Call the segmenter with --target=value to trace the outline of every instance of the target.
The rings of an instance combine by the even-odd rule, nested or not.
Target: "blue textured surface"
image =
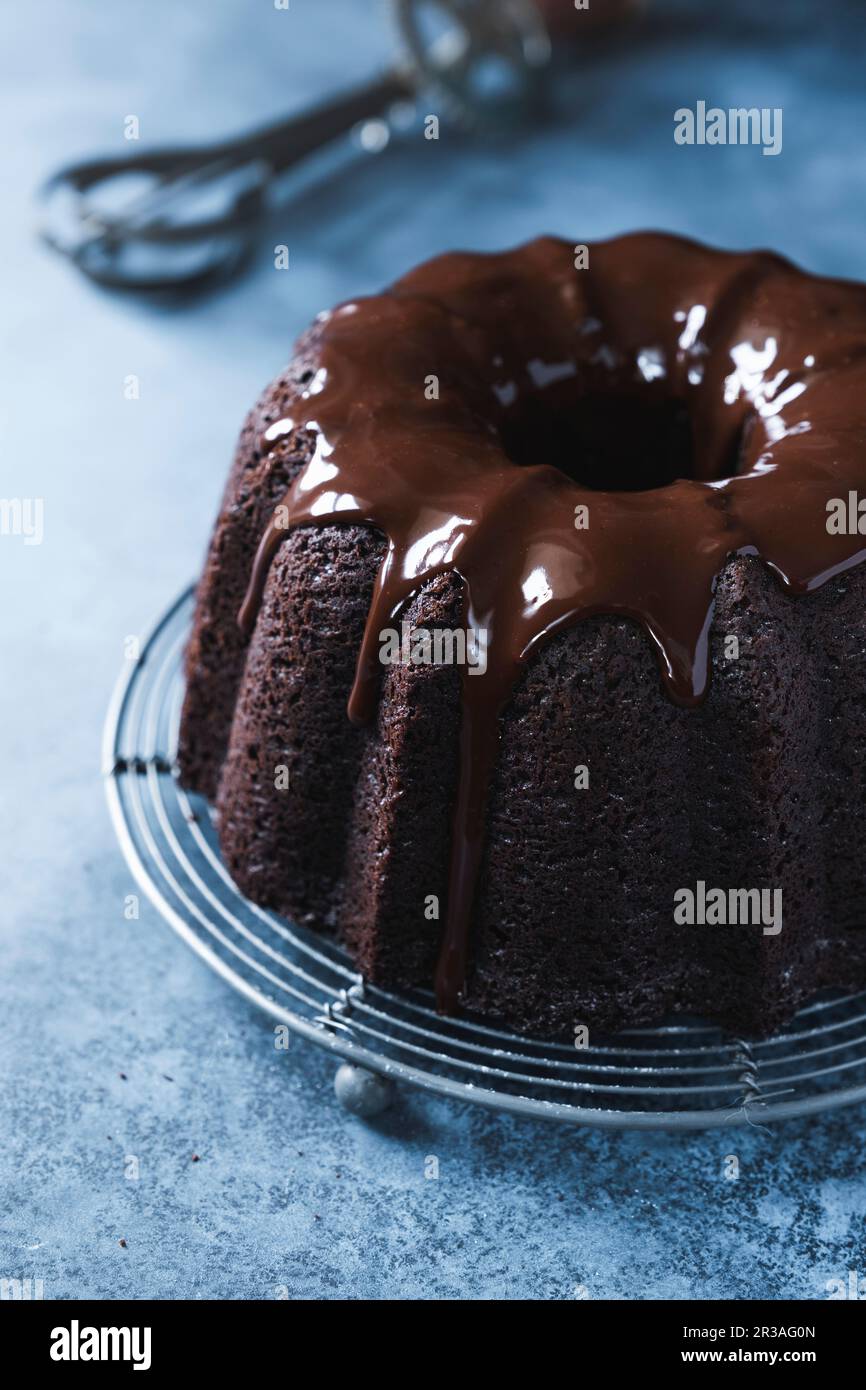
[[[288,13],[236,0],[191,4],[43,0],[39,6],[2,7],[7,184],[0,238],[4,282],[1,495],[45,498],[45,543],[0,538],[5,672],[0,695],[2,874],[0,1276],[43,1278],[46,1296],[273,1298],[282,1285],[301,1297],[572,1297],[579,1284],[594,1298],[825,1297],[825,1280],[866,1268],[861,1108],[761,1133],[737,1131],[688,1138],[615,1136],[520,1124],[410,1094],[373,1126],[347,1118],[332,1097],[332,1065],[310,1045],[275,1054],[270,1027],[203,967],[145,905],[138,923],[123,920],[130,881],[108,823],[98,772],[99,730],[126,636],[145,627],[197,570],[239,422],[252,397],[286,359],[293,337],[322,306],[379,285],[421,258],[456,244],[498,248],[548,229],[583,240],[650,224],[735,246],[770,245],[825,273],[865,275],[862,7],[787,3],[785,33],[751,3],[726,4],[722,19],[659,3],[657,36],[635,51],[606,57],[573,78],[564,123],[489,147],[454,141],[394,148],[316,189],[277,219],[252,274],[217,297],[180,312],[164,312],[97,293],[33,240],[32,186],[58,164],[95,150],[119,150],[124,116],[139,115],[143,143],[210,137],[269,118],[373,71],[389,50],[385,17],[370,4],[292,0]],[[784,152],[776,159],[752,149],[676,149],[671,112],[702,97],[712,103],[784,107]],[[289,243],[293,269],[276,274],[268,245]],[[724,1179],[724,1155],[739,1155],[739,1181]],[[141,379],[141,400],[123,398],[128,373]],[[425,1156],[439,1157],[439,1180],[425,1181]]]

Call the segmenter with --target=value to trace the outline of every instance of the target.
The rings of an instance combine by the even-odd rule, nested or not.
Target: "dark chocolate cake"
[[[730,254],[662,234],[639,234],[581,248],[546,237],[507,254],[449,254],[420,267],[385,292],[321,315],[246,421],[198,593],[179,752],[183,783],[216,799],[222,854],[248,897],[343,941],[366,978],[389,988],[433,983],[443,1012],[463,1007],[539,1035],[569,1036],[578,1025],[607,1030],[686,1010],[755,1037],[772,1031],[818,988],[866,986],[866,884],[860,835],[866,750],[866,536],[860,532],[857,489],[866,479],[866,286],[812,277],[771,253]]]

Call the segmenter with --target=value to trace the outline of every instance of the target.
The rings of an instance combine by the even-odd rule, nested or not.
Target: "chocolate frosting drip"
[[[716,577],[731,553],[758,555],[790,593],[803,594],[866,557],[864,535],[830,533],[827,504],[857,488],[866,474],[866,287],[809,276],[770,253],[729,254],[660,234],[636,234],[589,247],[588,268],[576,268],[574,247],[549,237],[498,255],[451,254],[421,266],[382,295],[343,305],[321,319],[318,368],[287,416],[268,426],[261,444],[266,453],[299,428],[313,432],[316,447],[263,535],[239,621],[251,631],[273,556],[289,528],[360,523],[380,530],[388,542],[371,602],[347,712],[360,725],[374,716],[380,679],[379,632],[394,625],[410,597],[437,574],[455,572],[463,580],[465,626],[488,633],[486,673],[462,671],[462,728],[446,922],[436,980],[439,1008],[453,1012],[465,983],[472,908],[483,846],[487,789],[497,753],[500,714],[530,653],[557,631],[592,614],[620,615],[642,624],[655,646],[665,690],[678,705],[696,706],[708,692],[708,641]]]

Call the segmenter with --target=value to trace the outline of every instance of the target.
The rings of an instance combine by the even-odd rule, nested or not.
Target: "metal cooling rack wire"
[[[138,884],[177,933],[227,982],[278,1022],[328,1050],[343,1063],[337,1074],[336,1091],[347,1108],[369,1116],[390,1101],[394,1083],[413,1085],[441,1095],[524,1116],[616,1128],[695,1128],[762,1123],[866,1099],[866,994],[814,1001],[784,1032],[758,1043],[729,1038],[697,1020],[679,1020],[654,1028],[631,1029],[582,1049],[514,1034],[473,1018],[442,1019],[423,990],[396,995],[364,983],[338,946],[245,900],[221,863],[212,815],[204,799],[186,793],[175,776],[174,757],[183,691],[182,658],[192,612],[192,589],[181,595],[143,642],[138,661],[127,664],[112,697],[104,731],[103,762],[109,807],[123,852]]]

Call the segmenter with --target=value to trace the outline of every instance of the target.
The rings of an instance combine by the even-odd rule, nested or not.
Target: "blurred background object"
[[[156,292],[195,292],[231,275],[245,262],[279,176],[359,126],[361,147],[375,153],[387,143],[393,128],[413,119],[415,95],[424,89],[444,99],[452,117],[474,127],[518,118],[539,105],[540,76],[551,55],[547,30],[533,0],[390,0],[401,43],[397,64],[365,85],[265,129],[203,147],[178,147],[74,164],[53,175],[44,191],[50,220],[43,229],[44,240],[90,278],[108,288]]]
[[[638,14],[641,0],[595,0],[591,8],[576,6],[572,0],[389,0],[399,44],[396,64],[365,84],[305,112],[255,132],[197,147],[178,146],[75,163],[56,172],[45,185],[44,240],[92,280],[110,289],[180,294],[206,289],[234,274],[247,262],[267,208],[277,200],[280,177],[354,129],[362,149],[377,154],[397,131],[415,121],[416,99],[425,92],[444,102],[446,117],[477,133],[514,127],[516,122],[539,117],[543,77],[552,55],[551,34],[564,57],[575,42],[586,41]]]

